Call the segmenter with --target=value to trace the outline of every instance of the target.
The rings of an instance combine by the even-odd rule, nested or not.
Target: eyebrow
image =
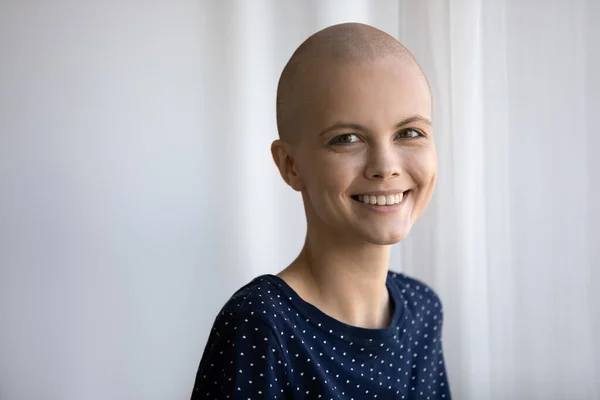
[[[327,128],[320,133],[319,136],[336,129],[344,128],[356,130],[368,131],[369,130],[360,124],[339,122],[332,125]],[[404,119],[395,125],[394,129],[397,129],[408,124],[416,122],[421,122],[431,126],[431,121],[423,116],[418,115],[414,115]]]

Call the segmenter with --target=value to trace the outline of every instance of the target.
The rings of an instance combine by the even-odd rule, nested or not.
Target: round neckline
[[[392,319],[388,327],[375,329],[359,327],[347,324],[335,318],[328,315],[312,304],[307,302],[298,295],[296,291],[292,288],[282,279],[275,275],[269,274],[263,275],[267,280],[276,285],[291,302],[305,321],[317,327],[326,333],[337,337],[337,338],[351,342],[358,342],[364,345],[374,345],[381,346],[381,343],[399,334],[401,326],[403,320],[404,304],[401,299],[401,294],[389,271],[386,280],[386,287],[390,296],[394,309]]]

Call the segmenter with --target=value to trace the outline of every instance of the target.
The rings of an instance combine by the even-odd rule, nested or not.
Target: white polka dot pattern
[[[387,286],[394,303],[394,313],[391,325],[384,329],[365,329],[347,325],[328,316],[315,307],[305,302],[281,279],[272,275],[265,275],[257,278],[237,292],[224,307],[215,322],[197,374],[192,399],[392,399],[451,399],[445,368],[441,338],[443,319],[442,307],[438,296],[425,284],[401,274],[391,272],[388,276]]]

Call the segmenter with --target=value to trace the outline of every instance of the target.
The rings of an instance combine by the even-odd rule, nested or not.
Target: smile
[[[388,206],[395,205],[401,203],[405,195],[409,193],[407,191],[394,194],[382,195],[375,195],[363,194],[355,195],[351,196],[353,200],[367,204],[382,206]]]

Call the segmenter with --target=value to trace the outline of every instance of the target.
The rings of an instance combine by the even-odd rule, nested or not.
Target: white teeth
[[[360,195],[357,196],[358,200],[366,204],[380,205],[392,205],[400,203],[403,199],[403,193],[399,193],[401,194],[389,195],[385,196],[381,195],[378,196]]]

